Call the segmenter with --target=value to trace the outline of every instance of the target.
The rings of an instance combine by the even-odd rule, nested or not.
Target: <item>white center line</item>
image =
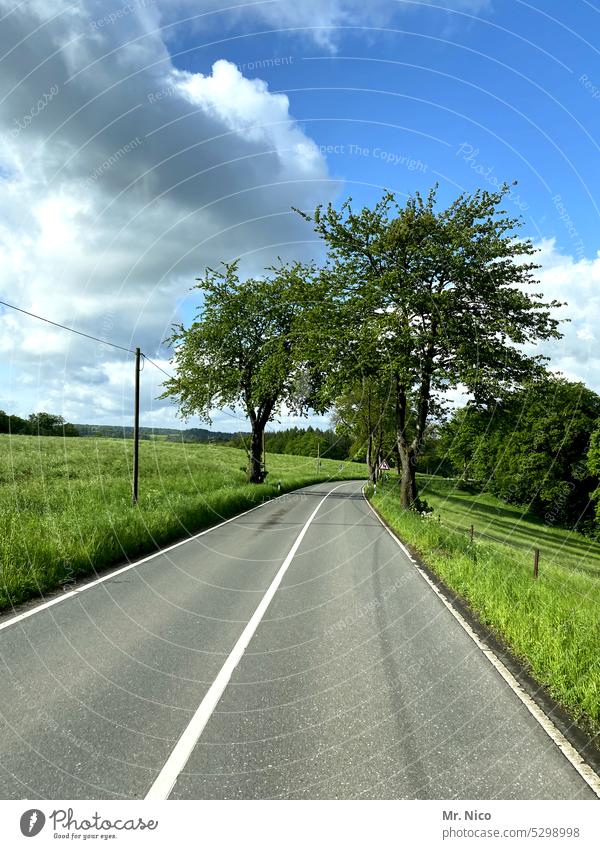
[[[145,800],[164,800],[168,798],[180,774],[184,768],[203,731],[206,726],[247,646],[252,638],[299,547],[308,529],[320,508],[329,495],[345,484],[340,484],[328,492],[313,511],[298,535],[283,563],[265,594],[202,701],[146,796]]]

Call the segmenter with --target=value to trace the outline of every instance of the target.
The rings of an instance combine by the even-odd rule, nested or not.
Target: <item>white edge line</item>
[[[183,732],[158,776],[145,797],[146,800],[167,800],[180,774],[184,768],[203,731],[206,726],[247,646],[252,638],[302,541],[309,527],[321,506],[331,493],[340,488],[344,484],[340,484],[328,492],[321,500],[307,520],[297,537],[284,561],[251,618],[245,627],[210,688],[205,695],[188,725]]]
[[[291,490],[254,506],[223,521],[185,539],[161,549],[145,557],[118,569],[111,571],[105,575],[78,588],[67,592],[48,601],[37,605],[29,610],[11,617],[0,623],[0,631],[55,605],[74,597],[89,589],[141,565],[155,558],[163,555],[181,546],[189,543],[209,533],[254,511],[296,492],[300,491],[307,487],[302,487],[298,490]],[[351,479],[343,483],[352,483]],[[314,483],[307,486],[314,486]]]
[[[422,577],[436,594],[461,626],[527,709],[594,793],[600,799],[600,777],[585,761],[581,755],[556,726],[535,701],[524,689],[506,666],[481,638],[475,632],[466,620],[454,607],[419,565],[407,548],[381,518],[366,496],[363,487],[362,493],[369,507],[383,527],[402,550]]]

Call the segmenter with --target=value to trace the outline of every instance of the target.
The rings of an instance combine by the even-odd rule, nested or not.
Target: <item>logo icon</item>
[[[33,837],[40,833],[45,824],[46,818],[43,812],[38,809],[30,809],[23,813],[20,820],[20,826],[22,834],[27,837]]]

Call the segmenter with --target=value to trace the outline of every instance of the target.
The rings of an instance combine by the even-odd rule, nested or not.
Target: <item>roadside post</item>
[[[139,458],[139,428],[140,384],[141,349],[138,346],[135,350],[135,380],[134,435],[133,475],[132,500],[133,505],[137,504],[138,498]]]

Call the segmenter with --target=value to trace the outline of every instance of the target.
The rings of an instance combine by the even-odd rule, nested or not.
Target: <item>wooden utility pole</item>
[[[138,502],[139,456],[139,417],[140,395],[140,377],[141,351],[138,346],[135,351],[135,378],[134,423],[134,441],[133,474],[132,501],[134,505]]]

